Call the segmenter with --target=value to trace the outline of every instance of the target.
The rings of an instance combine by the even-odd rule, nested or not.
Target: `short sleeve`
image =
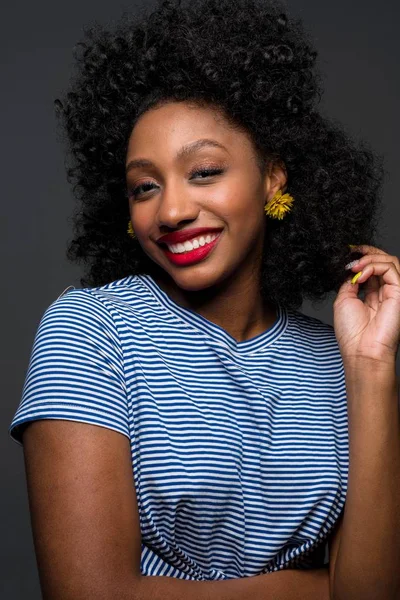
[[[90,289],[76,289],[56,299],[44,312],[35,335],[20,402],[9,428],[9,436],[22,447],[22,426],[30,421],[41,419],[62,419],[83,422],[109,428],[130,437],[129,428],[129,417],[122,348],[115,323],[111,314],[104,303],[91,293]]]

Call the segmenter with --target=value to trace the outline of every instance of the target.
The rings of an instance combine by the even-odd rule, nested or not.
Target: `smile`
[[[204,236],[199,236],[190,240],[186,240],[185,242],[171,245],[166,245],[161,246],[163,252],[172,263],[178,265],[188,265],[196,263],[207,257],[215,247],[218,242],[222,232],[217,232],[219,233],[208,234]]]
[[[199,236],[190,240],[184,241],[186,242],[170,245],[167,244],[169,251],[175,254],[191,251],[198,248],[210,243],[219,236],[219,233],[215,233],[213,234],[209,234],[205,236]]]

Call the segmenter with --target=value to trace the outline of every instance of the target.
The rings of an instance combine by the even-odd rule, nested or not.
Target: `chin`
[[[219,282],[216,278],[209,275],[198,276],[188,272],[186,275],[181,273],[174,277],[172,274],[169,274],[177,286],[184,290],[189,291],[201,291],[214,285]]]
[[[178,272],[168,274],[178,287],[185,291],[192,292],[205,290],[209,288],[216,287],[223,284],[230,274],[226,272],[207,271],[203,264],[200,269],[200,263],[196,272],[194,266],[187,269],[185,273],[183,269]]]

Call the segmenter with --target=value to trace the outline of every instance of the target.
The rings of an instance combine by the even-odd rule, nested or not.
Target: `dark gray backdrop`
[[[2,336],[3,340],[0,449],[3,468],[1,502],[1,555],[0,596],[3,600],[37,600],[41,598],[31,531],[22,450],[8,436],[7,430],[19,402],[35,331],[45,309],[69,285],[79,286],[80,269],[68,264],[65,258],[66,243],[71,236],[71,217],[74,201],[65,177],[63,149],[57,140],[52,101],[67,86],[72,60],[71,48],[82,36],[82,25],[96,20],[103,22],[118,18],[121,12],[135,7],[135,2],[120,3],[110,0],[70,0],[66,3],[41,0],[8,3],[3,7],[0,28],[2,66],[1,87],[1,173],[2,242],[3,320]],[[400,75],[398,26],[400,11],[398,0],[336,0],[332,2],[317,0],[288,0],[289,11],[304,19],[315,40],[325,77],[324,109],[344,123],[351,132],[366,139],[385,156],[385,165],[388,172],[384,189],[384,213],[382,218],[380,243],[392,254],[400,256],[399,217],[399,191],[400,178],[398,160],[399,121],[398,116]],[[333,324],[332,296],[318,312],[305,303],[301,311]]]

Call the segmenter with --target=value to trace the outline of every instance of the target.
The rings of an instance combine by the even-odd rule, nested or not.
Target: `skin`
[[[170,102],[146,111],[137,121],[130,135],[126,158],[130,216],[137,239],[148,256],[163,269],[155,278],[160,287],[180,306],[193,310],[224,329],[238,342],[251,339],[270,328],[277,319],[276,307],[262,301],[259,287],[262,248],[267,220],[264,210],[265,203],[280,189],[285,190],[287,177],[284,165],[271,161],[263,176],[256,161],[256,152],[248,135],[244,130],[232,127],[220,111],[210,106],[201,106],[184,102]],[[164,234],[183,229],[208,226],[223,228],[218,244],[206,258],[194,265],[180,266],[171,263],[156,240]],[[208,145],[184,157],[177,158],[177,153],[183,146],[203,138],[209,138],[223,145],[225,149]],[[150,160],[153,166],[127,168],[130,162],[140,158]],[[223,169],[223,173],[214,175],[199,174],[193,175],[193,171],[204,168]],[[142,184],[147,184],[133,195],[129,192]]]

